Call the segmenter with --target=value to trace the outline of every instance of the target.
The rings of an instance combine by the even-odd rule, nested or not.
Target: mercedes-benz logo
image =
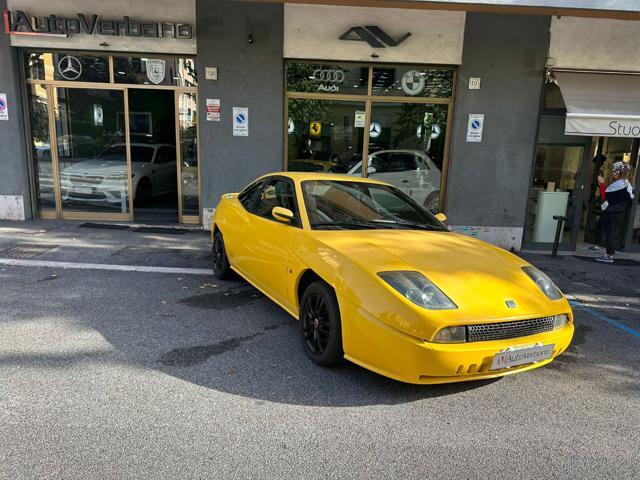
[[[381,125],[377,121],[373,121],[370,125],[370,138],[376,138],[380,136],[382,128]]]
[[[67,55],[60,59],[58,63],[58,70],[60,74],[64,79],[72,81],[78,79],[82,73],[82,67],[81,63],[78,58],[73,56]]]

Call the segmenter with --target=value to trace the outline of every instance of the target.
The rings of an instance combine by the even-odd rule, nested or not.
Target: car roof
[[[277,172],[266,174],[260,177],[260,179],[272,176],[282,176],[287,177],[299,183],[299,182],[311,180],[322,180],[345,181],[372,183],[384,185],[388,185],[387,183],[367,178],[356,176],[332,173],[312,172],[299,172],[288,171],[284,172]]]

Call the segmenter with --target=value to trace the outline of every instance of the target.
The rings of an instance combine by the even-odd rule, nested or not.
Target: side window
[[[389,163],[389,171],[394,172],[400,172],[413,170],[417,170],[417,165],[416,160],[414,155],[409,153],[396,153],[391,157],[391,161]]]
[[[252,212],[252,208],[255,201],[256,194],[262,185],[264,180],[260,180],[255,182],[246,188],[239,194],[238,198],[241,203],[248,211]]]
[[[273,179],[265,184],[263,188],[258,192],[256,200],[253,207],[249,209],[250,212],[265,218],[273,219],[271,212],[273,208],[277,206],[289,209],[297,215],[295,204],[293,184],[288,181],[280,179]]]
[[[167,146],[163,146],[158,149],[156,163],[160,164],[169,163],[175,163],[176,159],[176,150],[171,147]]]
[[[371,165],[377,171],[374,173],[384,173],[389,171],[388,167],[389,167],[389,153],[382,153],[372,156]]]

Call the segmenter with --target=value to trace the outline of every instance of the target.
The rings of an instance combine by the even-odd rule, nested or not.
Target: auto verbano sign
[[[191,24],[187,23],[144,21],[135,20],[128,16],[124,16],[119,19],[104,18],[100,15],[79,13],[74,16],[61,16],[53,14],[38,16],[31,16],[23,10],[3,10],[3,21],[5,33],[12,35],[48,36],[67,37],[79,35],[100,35],[122,37],[167,38],[189,40],[193,39],[193,28]]]

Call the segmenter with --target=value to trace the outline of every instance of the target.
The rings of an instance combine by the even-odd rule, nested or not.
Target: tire
[[[214,275],[217,279],[223,280],[228,279],[231,275],[231,270],[227,255],[223,237],[220,231],[215,231],[214,238],[212,244],[213,269]]]
[[[339,308],[335,293],[331,287],[322,281],[316,281],[308,286],[301,298],[299,320],[300,334],[305,353],[310,360],[318,365],[329,367],[342,363],[344,355],[342,338],[341,321]]]
[[[439,191],[432,191],[427,197],[424,203],[424,207],[432,213],[434,214],[438,213],[439,202],[439,198],[440,194]]]
[[[139,181],[138,186],[137,185],[134,201],[136,205],[143,206],[148,204],[152,196],[152,187],[151,182],[146,178],[144,178]]]

